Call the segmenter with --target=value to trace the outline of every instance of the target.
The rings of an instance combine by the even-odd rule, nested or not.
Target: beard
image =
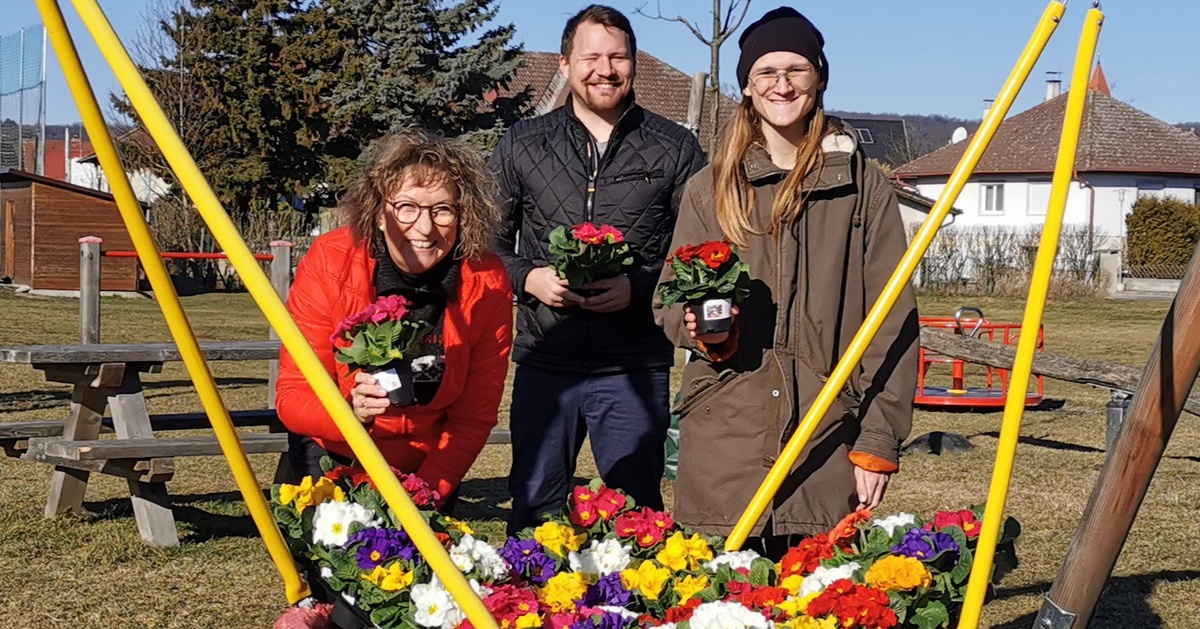
[[[632,81],[622,81],[610,90],[599,90],[595,87],[586,83],[572,84],[572,93],[575,99],[585,105],[589,110],[597,112],[610,111],[621,108],[624,104],[632,89]]]

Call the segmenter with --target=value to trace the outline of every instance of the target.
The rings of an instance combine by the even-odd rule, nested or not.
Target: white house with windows
[[[1101,240],[1097,251],[1119,252],[1124,246],[1125,218],[1140,195],[1171,196],[1190,202],[1200,202],[1200,136],[1169,124],[1112,97],[1101,67],[1097,66],[1090,83],[1078,150],[1064,218],[1066,224],[1085,225]],[[1043,224],[1050,196],[1051,182],[1066,105],[1067,93],[1059,93],[1057,80],[1048,81],[1046,101],[1004,121],[955,205],[964,212],[954,221],[961,226],[1019,226]],[[937,198],[969,143],[962,140],[899,167],[895,174],[927,197]]]

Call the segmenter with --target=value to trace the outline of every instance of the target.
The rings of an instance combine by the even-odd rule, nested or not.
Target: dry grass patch
[[[122,481],[107,477],[93,478],[86,505],[93,515],[83,518],[41,519],[50,468],[7,458],[0,459],[0,502],[0,614],[6,626],[81,627],[268,627],[284,606],[282,588],[221,458],[185,458],[169,487],[176,500],[182,547],[168,550],[147,549],[138,538]],[[1104,390],[1047,381],[1047,398],[1063,402],[1060,409],[1027,413],[1008,508],[1026,527],[1018,548],[1022,564],[1001,586],[998,599],[985,608],[984,626],[1028,627],[1054,577],[1104,459]],[[1181,422],[1100,605],[1093,627],[1189,627],[1200,614],[1200,571],[1194,564],[1200,533],[1187,516],[1200,499],[1200,432],[1196,418],[1186,416]],[[887,510],[929,511],[984,501],[992,468],[1000,413],[918,412],[913,434],[942,430],[966,434],[977,448],[955,457],[907,456],[883,508]],[[1053,302],[1045,315],[1049,351],[1142,366],[1168,304],[1150,302]],[[70,343],[77,337],[77,301],[25,298],[0,289],[0,345]],[[487,447],[464,484],[462,515],[494,539],[502,535],[508,500],[506,478],[511,452],[503,446]],[[66,413],[68,387],[48,383],[28,367],[0,365],[0,421],[57,418]],[[266,338],[265,321],[246,295],[204,295],[183,300],[201,339],[249,340]],[[104,342],[150,342],[170,339],[165,325],[152,300],[104,299],[102,333]],[[265,362],[212,363],[230,409],[258,409],[265,402]],[[182,366],[174,364],[147,378],[148,405],[153,413],[195,411],[201,409]],[[1020,321],[1023,305],[1015,300],[973,299],[993,321]],[[923,313],[951,315],[962,298],[922,299]],[[274,456],[250,457],[264,484],[274,471]],[[588,477],[595,471],[586,455],[578,475]]]

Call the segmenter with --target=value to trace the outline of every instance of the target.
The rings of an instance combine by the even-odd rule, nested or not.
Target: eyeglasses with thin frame
[[[408,225],[415,223],[419,218],[422,211],[428,211],[432,222],[436,225],[444,227],[454,224],[458,217],[458,208],[450,204],[439,204],[431,206],[420,205],[409,201],[385,201],[390,210],[391,215],[401,224]]]
[[[817,79],[818,75],[815,68],[792,68],[784,70],[778,70],[767,68],[754,72],[751,76],[751,80],[756,90],[763,92],[776,86],[781,78],[785,79],[792,86],[798,88],[805,88],[809,86]]]

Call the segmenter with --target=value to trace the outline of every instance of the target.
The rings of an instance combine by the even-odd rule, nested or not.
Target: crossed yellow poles
[[[96,0],[72,0],[140,118],[259,307],[333,419],[355,455],[420,552],[473,623],[482,629],[498,629],[495,621],[429,527],[292,318],[159,105]],[[289,603],[297,603],[310,595],[275,523],[221,398],[129,184],[56,0],[36,0],[48,31],[102,165],[108,175],[118,206],[181,354],[253,518],[284,581]]]
[[[424,557],[475,626],[484,629],[497,629],[496,623],[435,536],[303,336],[170,123],[96,0],[71,0],[143,122],[258,305],[354,452]],[[56,0],[35,0],[125,223],[181,355],[253,519],[284,582],[288,602],[294,604],[310,596],[273,518],[157,249],[124,170]],[[1051,0],[991,108],[893,275],[726,542],[726,549],[738,550],[761,517],[912,276],[1065,13],[1066,1]],[[1103,17],[1096,2],[1087,16],[1078,49],[1047,212],[1027,300],[1023,330],[1040,327],[1062,223],[1087,92],[1085,88]],[[988,499],[959,629],[976,628],[990,576],[1009,485],[1035,348],[1036,335],[1023,335],[1019,340]]]

